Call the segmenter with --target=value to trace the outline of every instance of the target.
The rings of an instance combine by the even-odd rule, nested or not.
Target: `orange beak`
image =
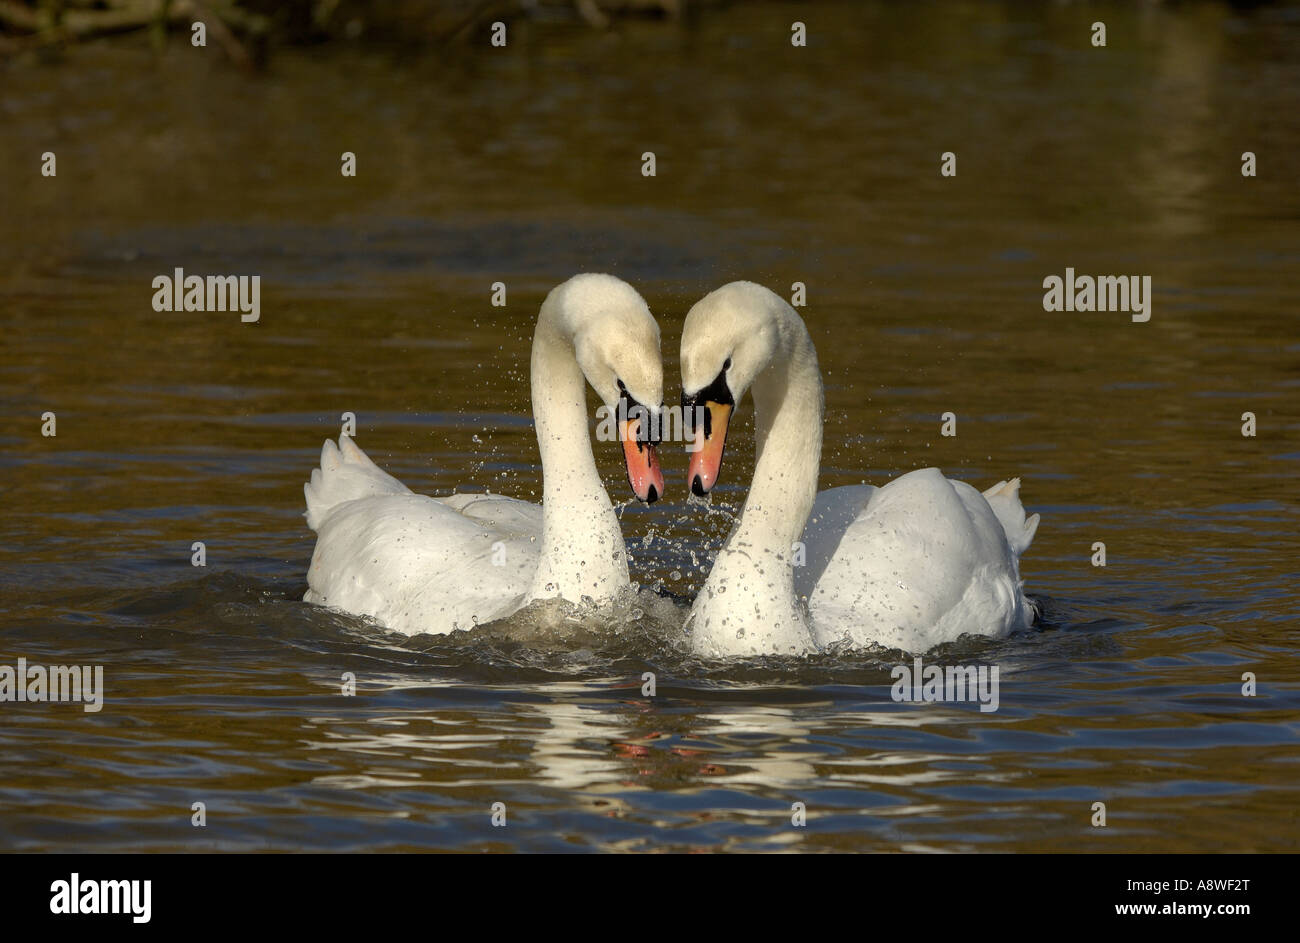
[[[693,441],[688,449],[690,453],[688,473],[692,493],[698,496],[708,494],[719,478],[729,420],[734,408],[730,405],[708,401],[702,405],[708,413],[708,423],[695,423]]]
[[[641,418],[634,418],[619,423],[619,433],[623,446],[629,484],[638,499],[647,503],[654,503],[664,492],[664,481],[655,446],[639,437]]]

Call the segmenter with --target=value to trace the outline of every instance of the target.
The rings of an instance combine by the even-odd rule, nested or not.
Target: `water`
[[[157,64],[129,39],[75,49],[64,65],[5,68],[1,82],[0,466],[0,664],[104,664],[105,708],[5,703],[0,711],[0,849],[1295,851],[1300,682],[1295,594],[1300,430],[1296,277],[1300,14],[1284,5],[1243,12],[1213,3],[1159,7],[981,4],[744,5],[684,24],[630,23],[619,40],[559,27],[528,31],[508,53],[278,52],[267,77],[249,78],[176,42]],[[643,597],[603,625],[540,638],[525,619],[452,637],[405,637],[300,602],[313,541],[303,522],[301,485],[344,410],[357,413],[359,444],[416,490],[541,493],[527,392],[528,341],[537,306],[551,285],[580,270],[611,270],[639,287],[662,323],[670,400],[682,315],[700,295],[733,277],[809,286],[806,316],[827,375],[825,486],[884,480],[929,464],[982,487],[1019,474],[1026,506],[1044,518],[1022,570],[1044,622],[1009,640],[968,640],[927,655],[934,663],[1000,665],[1000,707],[898,704],[888,694],[897,651],[707,665],[687,654],[673,623],[725,532],[752,469],[752,405],[742,405],[712,510],[685,503],[684,456],[666,453],[667,501],[622,512]],[[149,280],[173,269],[262,275],[262,318],[153,312]],[[1154,316],[1043,312],[1042,279],[1071,267],[1089,274],[1151,274]],[[615,448],[597,454],[615,500],[629,499]],[[810,48],[789,48],[788,22],[810,22]],[[43,151],[57,152],[58,178],[34,176]],[[1108,22],[1106,51],[1085,42],[1094,19]],[[1259,177],[1239,175],[1243,150],[1258,153]],[[338,175],[342,151],[358,154],[357,178]],[[489,307],[489,285],[508,284],[508,307]],[[958,414],[958,437],[939,436],[939,414]],[[958,177],[937,173],[945,150],[958,153]],[[640,176],[643,151],[657,152],[658,177]],[[1089,826],[1094,801],[1107,803],[1107,828]],[[208,567],[191,567],[191,542],[206,543]],[[40,437],[44,411],[57,413],[57,438]],[[507,804],[509,827],[490,827],[494,802]],[[1242,412],[1257,414],[1258,437],[1240,435]],[[206,803],[208,827],[191,827],[192,803]],[[806,803],[807,827],[791,827],[791,803]],[[356,674],[357,697],[339,696],[343,672]],[[1242,673],[1257,674],[1258,696],[1242,697]],[[1091,566],[1093,542],[1106,543],[1108,566]],[[641,696],[642,673],[656,673],[657,697]]]

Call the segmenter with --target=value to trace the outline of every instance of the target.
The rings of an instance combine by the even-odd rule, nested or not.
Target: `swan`
[[[983,493],[932,468],[912,471],[880,487],[862,485],[816,492],[822,443],[823,391],[815,348],[803,321],[783,298],[753,282],[732,282],[701,299],[688,313],[681,338],[682,415],[701,419],[692,424],[688,475],[694,495],[705,496],[718,482],[729,418],[747,390],[752,389],[755,412],[756,458],[753,481],[740,516],[713,565],[686,621],[693,649],[709,657],[770,653],[805,654],[842,641],[921,652],[966,633],[997,636],[1032,624],[1034,609],[1023,593],[1018,560],[1033,538],[1040,516],[1026,517],[1018,496],[1019,479],[1001,482]]]
[[[372,617],[397,632],[444,634],[503,618],[533,601],[558,597],[573,603],[609,603],[630,581],[620,524],[595,466],[589,430],[585,385],[589,382],[616,420],[630,483],[637,498],[652,504],[665,490],[649,422],[641,404],[662,408],[663,384],[659,329],[644,300],[630,285],[611,275],[583,273],[554,288],[541,306],[531,346],[531,397],[543,474],[542,506],[500,495],[456,494],[438,499],[414,493],[380,468],[347,435],[324,443],[319,464],[304,487],[307,524],[318,536],[309,570],[305,601]]]

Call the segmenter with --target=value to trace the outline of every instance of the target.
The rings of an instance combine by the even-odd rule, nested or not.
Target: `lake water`
[[[158,59],[131,38],[73,49],[61,64],[0,67],[0,495],[0,663],[104,665],[105,706],[0,704],[0,850],[696,850],[1295,851],[1300,844],[1300,671],[1296,584],[1300,521],[1300,237],[1300,10],[1286,5],[863,4],[742,5],[681,23],[625,22],[616,37],[560,26],[520,28],[508,49],[278,51],[257,78],[177,41]],[[488,489],[536,500],[541,478],[528,408],[528,345],[538,304],[553,284],[588,269],[618,273],[642,291],[663,326],[668,401],[678,394],[677,347],[684,311],[711,288],[743,276],[785,293],[801,280],[828,390],[822,487],[886,479],[932,464],[981,488],[1017,474],[1041,528],[1021,567],[1043,624],[1006,640],[970,639],[926,655],[935,664],[998,664],[1001,707],[893,702],[890,670],[909,656],[884,651],[710,665],[685,654],[665,592],[690,599],[752,472],[752,404],[742,405],[712,508],[687,505],[684,454],[666,450],[667,500],[621,516],[645,600],[598,628],[543,639],[512,623],[452,636],[407,638],[300,602],[314,538],[303,522],[302,484],[345,410],[358,416],[357,441],[385,468],[423,493]],[[261,318],[153,311],[151,280],[175,269],[262,275]],[[1153,314],[1044,312],[1042,280],[1065,271],[1152,276]],[[616,448],[596,449],[614,500],[630,499]],[[809,47],[789,46],[791,20],[809,23]],[[1089,25],[1107,22],[1108,47],[1092,48]],[[339,175],[341,152],[357,154],[358,176]],[[38,175],[44,151],[57,154],[57,178]],[[489,306],[494,281],[508,284],[508,306]],[[939,175],[942,152],[957,154],[957,177]],[[1257,153],[1258,176],[1241,176],[1242,152]],[[339,696],[343,672],[357,675],[357,697]],[[192,542],[206,543],[207,567],[191,567]],[[958,415],[957,437],[939,435],[945,411]],[[641,176],[642,152],[656,152],[657,176]],[[41,436],[43,412],[57,414],[57,437]],[[508,827],[491,827],[494,802],[507,805]],[[641,696],[642,673],[656,673],[657,696]],[[1096,801],[1107,804],[1107,827],[1090,825]],[[206,804],[207,827],[191,826],[193,803]],[[791,826],[793,802],[806,804],[807,826]]]

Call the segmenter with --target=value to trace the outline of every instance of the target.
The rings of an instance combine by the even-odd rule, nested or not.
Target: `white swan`
[[[639,499],[653,502],[665,489],[648,423],[642,422],[635,408],[642,403],[661,408],[663,383],[658,327],[642,297],[627,283],[609,275],[577,275],[551,291],[540,309],[530,358],[532,402],[543,472],[542,506],[498,495],[462,494],[438,499],[416,494],[380,469],[347,436],[324,444],[320,464],[305,487],[308,524],[318,535],[304,600],[370,616],[399,632],[443,634],[505,617],[533,600],[560,597],[571,602],[608,603],[630,580],[620,525],[593,460],[585,388],[588,381],[606,407],[616,411],[631,486]]]
[[[703,422],[694,430],[689,473],[693,493],[705,495],[717,481],[731,411],[751,386],[755,405],[756,461],[753,481],[740,518],[716,559],[688,619],[693,648],[709,656],[761,653],[808,653],[845,638],[858,645],[873,643],[919,652],[964,634],[1000,635],[1032,624],[1033,610],[1022,591],[1017,558],[1030,544],[1040,517],[1026,518],[1018,497],[1019,479],[1000,483],[982,494],[963,482],[945,479],[937,469],[915,470],[883,486],[849,486],[816,493],[822,439],[823,391],[816,354],[805,325],[790,305],[762,285],[736,281],[709,294],[691,309],[684,325],[681,346],[684,415],[701,406]],[[799,566],[797,542],[802,541],[805,557]]]

